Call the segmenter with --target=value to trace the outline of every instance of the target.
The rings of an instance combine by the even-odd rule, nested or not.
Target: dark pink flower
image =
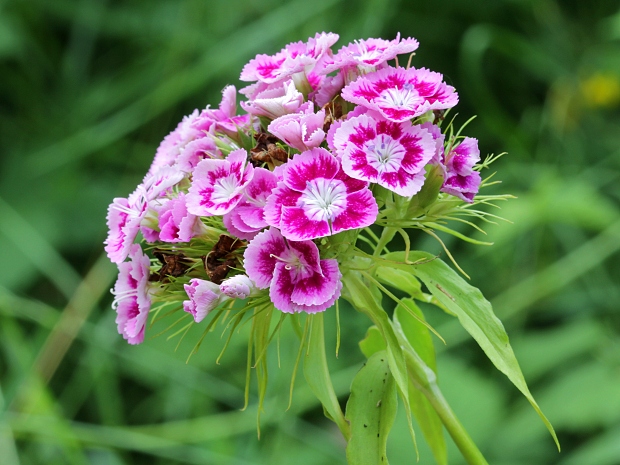
[[[338,159],[325,149],[317,148],[297,155],[285,165],[283,172],[283,181],[279,182],[276,188],[268,199],[265,208],[265,218],[270,225],[278,227],[286,238],[295,241],[307,240],[331,235],[346,230],[366,227],[374,222],[378,213],[378,207],[368,187],[368,183],[354,179],[343,172]]]
[[[232,84],[223,89],[222,94],[222,100],[217,110],[213,110],[209,108],[204,109],[193,123],[193,126],[205,132],[222,132],[232,137],[236,137],[239,128],[246,128],[249,124],[249,115],[236,115],[237,106],[236,105],[236,88]]]
[[[150,273],[150,262],[149,257],[143,254],[139,244],[132,244],[129,253],[130,261],[118,264],[119,275],[112,292],[115,296],[112,306],[117,312],[116,321],[119,333],[131,344],[138,344],[143,342],[146,323],[151,304],[148,285],[148,281]]]
[[[243,199],[229,212],[223,216],[223,223],[231,234],[242,239],[250,240],[262,229],[268,226],[264,216],[264,209],[268,197],[276,186],[278,181],[276,175],[268,170],[259,167],[254,169],[254,174],[252,179],[244,191],[245,195]]]
[[[438,110],[451,108],[458,103],[458,95],[454,92],[454,88],[445,84],[441,74],[424,69],[409,69],[388,67],[378,71],[362,76],[342,89],[342,97],[347,101],[370,108],[379,112],[387,119],[397,122],[403,122],[421,115],[430,110]]]
[[[246,165],[247,159],[247,152],[241,148],[231,152],[225,160],[205,159],[198,164],[194,170],[192,183],[187,196],[187,208],[190,213],[199,216],[205,216],[222,215],[232,210],[241,200],[243,196],[243,191],[253,177],[254,169],[252,165]]]
[[[445,168],[446,166],[446,175],[441,191],[456,196],[469,203],[473,202],[473,200],[479,189],[481,182],[481,177],[479,172],[473,170],[474,165],[480,160],[480,153],[478,147],[478,141],[474,138],[466,137],[446,155]]]
[[[171,199],[159,210],[159,225],[160,231],[159,236],[159,240],[166,242],[189,242],[193,237],[205,232],[205,226],[200,220],[198,216],[193,215],[187,211],[186,196],[181,191],[177,198]]]
[[[326,310],[338,299],[342,287],[341,276],[336,259],[320,260],[318,248],[312,241],[286,241],[277,229],[271,228],[256,236],[249,244],[244,255],[244,262],[247,274],[259,289],[269,288],[271,299],[277,309],[287,313],[302,312],[313,313]]]
[[[300,112],[281,116],[271,122],[268,127],[268,131],[283,141],[290,146],[302,152],[320,146],[326,136],[323,128],[325,117],[325,109],[314,114],[312,102],[307,102],[299,108]]]
[[[346,174],[356,179],[376,183],[405,197],[414,196],[421,188],[425,179],[425,166],[432,158],[436,150],[435,141],[430,133],[419,126],[412,126],[409,122],[398,123],[381,119],[377,120],[366,113],[346,121],[335,131],[333,144],[342,158],[342,166]]]

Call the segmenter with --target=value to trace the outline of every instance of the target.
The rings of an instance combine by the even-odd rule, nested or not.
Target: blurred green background
[[[221,1],[171,0],[0,0],[0,460],[1,464],[345,464],[342,440],[299,375],[292,408],[286,412],[291,365],[298,344],[289,327],[281,337],[282,368],[270,353],[270,384],[259,442],[256,436],[256,397],[242,413],[246,335],[236,337],[218,366],[215,361],[223,344],[216,329],[187,365],[186,360],[200,329],[180,345],[151,329],[144,344],[132,348],[117,334],[109,291],[117,272],[102,254],[106,210],[113,197],[126,196],[144,176],[160,140],[192,109],[219,104],[221,89],[229,82],[241,87],[238,76],[243,65],[258,53],[274,53],[290,41],[305,40],[319,31],[337,31],[341,38],[335,49],[357,38],[414,36],[421,44],[412,64],[441,72],[460,94],[459,121],[478,115],[465,133],[479,139],[482,153],[509,152],[493,166],[503,184],[492,189],[519,197],[502,205],[500,214],[514,223],[486,228],[493,247],[475,246],[444,238],[459,262],[492,303],[505,324],[532,391],[558,432],[564,450],[559,455],[546,429],[527,403],[453,321],[433,310],[426,315],[448,342],[437,341],[440,386],[491,464],[620,465],[620,49],[620,6],[617,1],[494,0],[425,2],[366,0]],[[345,307],[341,311],[344,339],[339,358],[333,360],[334,385],[343,400],[363,358],[357,344],[369,322]],[[415,463],[415,452],[400,416],[388,444],[392,464]],[[417,247],[440,253],[432,240],[415,235]],[[420,435],[420,464],[434,463]],[[462,463],[457,450],[450,448],[450,463]]]

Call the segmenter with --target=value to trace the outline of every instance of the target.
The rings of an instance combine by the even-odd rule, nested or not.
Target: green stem
[[[397,228],[389,227],[385,227],[383,230],[377,246],[373,255],[378,257],[383,251],[383,250],[389,243],[393,238],[397,231]]]
[[[488,465],[488,463],[458,419],[448,404],[436,383],[436,378],[435,374],[419,357],[416,353],[405,348],[404,352],[409,374],[410,381],[419,391],[423,393],[439,416],[446,429],[469,465]]]

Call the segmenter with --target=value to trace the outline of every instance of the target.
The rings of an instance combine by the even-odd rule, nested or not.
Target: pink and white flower
[[[368,187],[368,183],[354,179],[343,172],[338,159],[325,149],[316,148],[297,155],[285,165],[283,172],[283,181],[279,182],[276,188],[268,199],[265,208],[265,219],[271,225],[280,229],[285,238],[295,241],[307,240],[331,235],[346,230],[366,227],[374,222],[378,213],[378,207]]]
[[[424,167],[433,157],[436,151],[435,142],[431,134],[419,126],[413,126],[408,122],[400,123],[384,120],[378,120],[365,114],[347,120],[335,131],[333,144],[342,158],[342,166],[345,173],[353,178],[378,184],[400,195],[407,197],[414,195],[421,189],[425,179]]]
[[[143,254],[139,244],[132,244],[129,251],[130,261],[118,264],[119,275],[114,287],[111,291],[115,296],[112,306],[117,312],[116,321],[119,333],[131,344],[140,344],[144,339],[145,327],[151,305],[148,283],[150,272],[150,259]]]
[[[189,284],[185,284],[184,288],[190,300],[183,301],[183,309],[194,317],[194,321],[197,323],[201,322],[208,314],[212,310],[222,303],[227,297],[223,295],[220,290],[220,286],[212,282],[195,278],[190,280]]]
[[[481,183],[481,177],[479,172],[473,170],[474,165],[480,160],[480,153],[478,147],[478,142],[475,138],[465,137],[459,145],[453,148],[446,157],[446,176],[441,191],[455,196],[471,204],[478,191]]]
[[[211,135],[206,135],[206,136],[189,142],[181,151],[177,159],[176,165],[178,169],[186,173],[192,173],[194,169],[201,160],[208,158],[214,158],[219,159],[223,158],[221,153]]]
[[[222,132],[232,137],[236,137],[239,128],[246,128],[249,124],[249,115],[236,115],[237,106],[236,101],[236,88],[232,85],[227,85],[222,92],[222,99],[218,109],[214,110],[207,108],[202,111],[194,123],[194,126],[206,131],[217,131]]]
[[[347,101],[370,108],[379,112],[387,119],[397,122],[403,122],[421,115],[430,110],[438,110],[451,108],[458,103],[458,96],[453,87],[446,85],[441,74],[424,69],[387,67],[376,72],[368,74],[359,78],[345,87],[342,92],[342,97]]]
[[[209,159],[202,160],[196,167],[193,174],[193,180],[187,196],[187,209],[192,215],[203,216],[223,215],[231,211],[242,199],[244,190],[251,180],[254,174],[254,169],[252,165],[246,165],[247,159],[247,152],[241,148],[231,152],[225,160]]]
[[[281,116],[271,122],[268,127],[268,131],[292,147],[302,152],[319,146],[325,138],[325,133],[323,130],[323,126],[325,118],[325,109],[314,114],[312,102],[307,102],[299,108],[300,112]]]
[[[341,70],[346,71],[351,68],[357,68],[363,74],[374,71],[383,65],[389,60],[394,59],[398,54],[410,53],[417,49],[419,44],[414,38],[400,39],[399,33],[393,41],[388,41],[381,39],[370,38],[366,40],[360,40],[343,47],[338,52],[331,60],[327,60],[323,72],[327,74],[337,70]]]
[[[169,200],[159,211],[159,240],[166,242],[189,242],[192,238],[205,232],[206,228],[199,217],[188,212],[186,202],[186,196],[181,191],[177,198]]]
[[[194,110],[194,112],[187,116],[185,116],[175,129],[164,138],[157,149],[155,157],[149,170],[149,173],[153,173],[159,168],[163,166],[170,166],[175,163],[181,151],[187,144],[193,140],[204,136],[204,129],[195,126],[196,121],[199,117],[198,110]]]
[[[304,97],[302,93],[297,90],[292,80],[288,80],[281,83],[275,84],[257,92],[250,101],[240,103],[243,109],[252,115],[263,116],[273,119],[277,118],[283,115],[296,112],[304,102]]]
[[[245,195],[243,199],[239,202],[233,210],[223,216],[223,223],[231,234],[242,239],[251,240],[261,230],[268,226],[264,216],[264,209],[268,197],[276,187],[278,180],[275,174],[268,170],[260,167],[254,169],[254,176],[244,191]]]
[[[112,262],[119,264],[127,258],[130,248],[134,241],[140,229],[141,221],[145,217],[147,210],[147,202],[144,193],[144,188],[141,184],[128,198],[115,198],[109,207],[107,216],[108,236],[104,242],[107,255]]]
[[[250,279],[249,277],[243,274],[239,274],[224,280],[220,285],[220,289],[223,294],[231,298],[245,299],[251,295],[255,289],[254,283]]]
[[[286,241],[277,229],[271,228],[256,236],[249,244],[244,255],[244,261],[247,274],[260,290],[270,288],[270,297],[276,308],[287,313],[301,312],[314,313],[326,310],[339,298],[342,285],[341,276],[336,259],[320,259],[318,248],[312,241],[304,241],[300,242]]]

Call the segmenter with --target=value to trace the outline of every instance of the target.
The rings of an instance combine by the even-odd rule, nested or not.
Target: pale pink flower
[[[244,254],[245,271],[259,289],[269,288],[270,298],[277,309],[287,313],[301,312],[314,313],[326,310],[339,298],[342,285],[337,260],[333,259],[320,260],[318,248],[312,241],[286,241],[277,229],[271,228],[256,236],[249,244]]]
[[[304,101],[304,97],[302,93],[297,90],[292,80],[288,80],[269,87],[257,93],[251,101],[241,103],[242,108],[250,114],[258,116],[264,116],[273,119],[283,115],[296,112]]]
[[[363,74],[374,71],[384,64],[389,60],[394,59],[398,54],[410,53],[418,48],[418,41],[412,38],[400,39],[399,33],[393,41],[388,41],[381,39],[370,38],[366,40],[360,40],[343,47],[338,52],[332,59],[326,59],[323,72],[327,74],[337,70],[346,70],[350,68],[356,68]]]
[[[207,135],[207,136],[191,141],[181,150],[176,162],[176,166],[182,171],[190,174],[201,160],[207,158],[214,158],[219,159],[223,158],[221,153],[211,135]]]
[[[185,284],[184,289],[190,299],[183,302],[183,309],[194,317],[196,323],[201,322],[208,314],[212,310],[222,303],[227,297],[222,294],[220,290],[220,286],[212,282],[195,278],[190,280],[189,284]]]
[[[107,216],[108,236],[104,242],[105,246],[105,250],[110,260],[114,263],[120,264],[128,256],[130,248],[134,241],[140,229],[141,222],[147,211],[147,203],[144,193],[144,189],[142,185],[127,198],[115,198],[109,207]]]
[[[424,69],[387,67],[359,78],[345,87],[342,91],[343,99],[356,104],[365,106],[379,112],[387,119],[397,122],[403,122],[423,114],[430,110],[440,110],[454,107],[458,102],[458,96],[453,87],[446,85],[441,74]]]
[[[245,299],[251,295],[255,288],[254,284],[249,277],[243,274],[239,274],[224,280],[220,285],[220,289],[223,294],[231,298]]]
[[[116,321],[119,333],[131,344],[140,344],[144,339],[145,327],[151,304],[148,285],[148,281],[150,273],[150,262],[149,257],[143,254],[139,244],[133,244],[130,248],[130,261],[118,264],[119,275],[114,287],[111,291],[115,296],[112,306],[117,312]]]
[[[283,172],[283,181],[279,182],[276,188],[268,199],[265,208],[265,218],[269,224],[280,229],[285,238],[295,241],[313,239],[331,235],[346,230],[366,227],[374,223],[378,212],[377,204],[368,187],[368,183],[354,179],[343,172],[338,159],[325,149],[317,148],[297,155],[285,165]]]
[[[424,166],[432,159],[436,149],[435,142],[431,134],[419,126],[413,126],[408,122],[400,123],[379,119],[379,120],[365,114],[346,120],[335,132],[333,142],[342,159],[342,167],[346,174],[356,179],[376,183],[405,197],[414,196],[421,188],[425,179]]]
[[[234,138],[237,136],[239,128],[247,128],[250,122],[249,115],[236,115],[237,106],[236,105],[236,88],[232,84],[223,89],[222,94],[222,100],[217,110],[207,108],[203,110],[193,123],[194,127],[197,127],[204,131],[215,132],[222,132]]]
[[[159,210],[159,225],[160,231],[159,236],[159,240],[166,242],[188,242],[194,237],[206,231],[206,228],[198,216],[193,215],[187,211],[186,196],[181,191],[177,198],[171,199]]]
[[[187,208],[190,213],[199,216],[205,216],[222,215],[232,210],[243,197],[243,191],[253,177],[254,169],[250,163],[246,167],[247,153],[244,149],[238,149],[231,152],[225,160],[205,159],[198,164],[194,170],[192,183],[187,196]]]
[[[201,127],[196,127],[195,123],[199,116],[198,110],[194,110],[194,112],[187,116],[185,116],[175,129],[164,138],[157,149],[155,157],[149,170],[149,173],[153,173],[159,168],[163,166],[170,166],[174,164],[179,156],[181,151],[187,144],[193,140],[204,136],[204,131]]]
[[[267,130],[290,146],[302,152],[319,146],[325,138],[325,134],[323,128],[325,117],[325,109],[314,114],[312,102],[307,102],[299,108],[300,112],[284,115],[272,121],[268,127]]]
[[[435,142],[435,153],[433,157],[429,163],[433,165],[440,166],[443,170],[445,175],[444,156],[444,145],[445,135],[441,133],[441,129],[436,125],[430,122],[426,122],[420,125],[420,127],[428,131],[432,136]]]
[[[252,179],[245,189],[245,194],[243,199],[229,212],[223,216],[223,222],[230,233],[239,238],[249,240],[253,238],[260,230],[268,226],[264,216],[264,208],[268,197],[276,187],[278,180],[275,174],[268,170],[259,167],[254,169],[254,174]]]
[[[328,103],[340,92],[344,85],[344,77],[342,73],[339,73],[334,76],[326,76],[325,78],[315,92],[309,96],[319,107],[322,107]]]

